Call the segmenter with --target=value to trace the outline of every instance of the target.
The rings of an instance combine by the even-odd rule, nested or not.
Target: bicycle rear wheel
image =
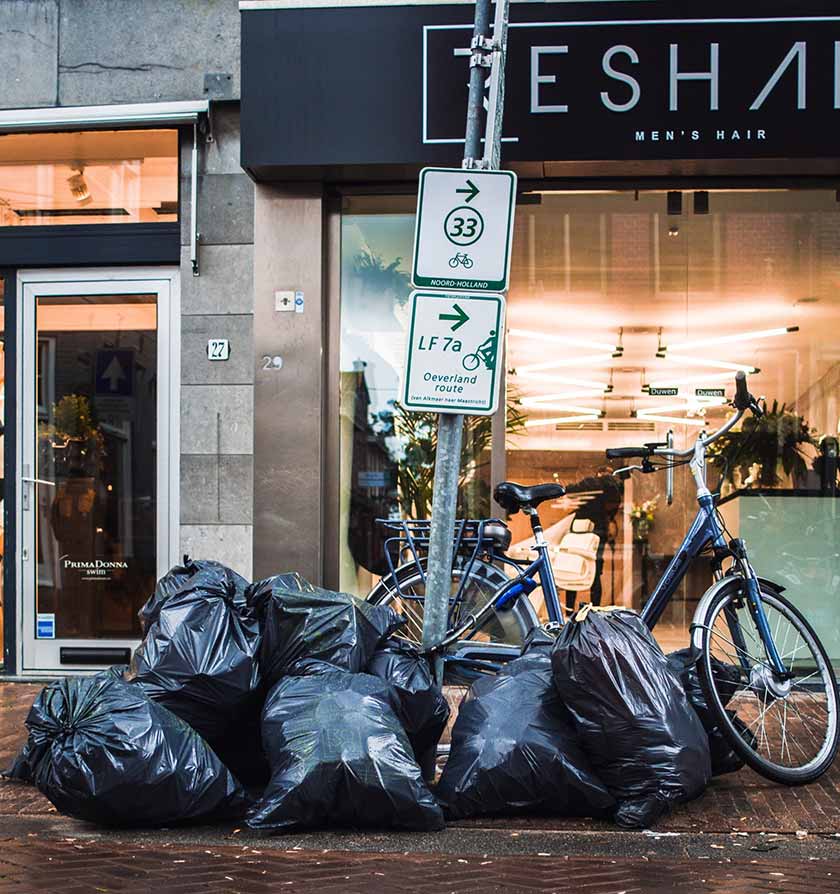
[[[481,627],[472,632],[471,638],[461,640],[451,648],[450,654],[478,659],[505,660],[516,657],[526,637],[540,623],[537,614],[527,597],[521,596],[513,601],[509,608],[491,612]],[[395,571],[399,585],[399,589],[390,577],[382,580],[369,594],[368,601],[377,604],[387,604],[406,617],[407,622],[397,635],[419,646],[422,641],[425,595],[425,583],[416,563],[410,562]],[[474,561],[470,567],[467,579],[463,586],[459,603],[454,607],[449,620],[450,628],[454,628],[464,619],[480,610],[509,579],[500,568],[482,561]],[[457,595],[465,568],[456,565],[452,572],[451,599]],[[425,560],[420,561],[425,573]]]
[[[743,581],[734,581],[712,600],[699,624],[701,654],[698,663],[698,675],[706,700],[735,751],[757,772],[774,781],[791,786],[813,782],[829,768],[836,754],[839,740],[837,683],[829,658],[812,628],[796,607],[778,593],[762,586],[761,597],[771,633],[782,660],[792,675],[790,680],[778,681],[769,665],[762,638],[743,592]]]

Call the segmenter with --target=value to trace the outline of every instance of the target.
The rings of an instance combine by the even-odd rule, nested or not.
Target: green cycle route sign
[[[469,169],[424,168],[420,176],[411,282],[415,287],[472,292],[502,292],[508,288],[517,176],[511,171],[485,171]]]
[[[498,407],[500,371],[499,349],[504,330],[505,300],[502,295],[451,295],[417,290],[411,293],[408,337],[403,392],[403,405],[410,411],[429,411],[473,415],[492,415]]]

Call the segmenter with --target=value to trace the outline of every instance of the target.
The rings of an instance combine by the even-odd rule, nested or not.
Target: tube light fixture
[[[522,406],[539,408],[541,406],[550,407],[555,403],[559,401],[564,401],[573,400],[581,398],[593,398],[602,393],[600,389],[589,389],[591,390],[568,392],[555,394],[537,395],[519,398],[519,404]]]
[[[724,380],[731,381],[733,377],[732,371],[727,372],[711,373],[701,375],[663,379],[652,381],[647,384],[648,388],[668,387],[687,384],[696,384],[721,381]]]
[[[534,381],[540,381],[558,383],[566,385],[571,385],[576,387],[590,389],[599,392],[607,392],[611,389],[608,383],[580,379],[547,373],[539,372],[520,371],[517,369],[514,371],[517,377]]]
[[[670,345],[662,346],[661,350],[663,353],[670,350],[679,351],[712,345],[745,341],[750,341],[779,336],[800,330],[797,325],[763,330],[759,330],[723,335]]]
[[[666,361],[683,364],[689,366],[704,366],[735,371],[743,371],[748,374],[753,374],[759,371],[756,367],[746,364],[740,364],[724,361],[708,360],[698,357],[691,357],[683,355],[674,355],[669,352],[665,357]]]
[[[706,426],[705,420],[699,420],[686,417],[674,417],[665,415],[649,414],[642,415],[642,412],[637,412],[637,417],[645,421],[649,421],[688,425],[702,428]]]
[[[601,415],[599,412],[594,414],[589,414],[573,415],[543,419],[529,419],[525,421],[524,426],[529,428],[546,425],[554,425],[562,423],[587,422],[600,421]]]
[[[511,336],[568,345],[578,347],[585,347],[590,349],[607,351],[611,353],[616,351],[617,347],[615,344],[609,344],[572,336],[559,335],[552,333],[516,328],[510,328],[507,333]]]
[[[567,357],[561,359],[532,364],[517,365],[517,372],[531,372],[572,366],[583,367],[599,364],[609,363],[613,360],[612,355],[599,354],[595,355]]]

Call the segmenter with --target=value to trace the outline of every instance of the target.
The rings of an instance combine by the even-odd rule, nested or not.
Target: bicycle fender
[[[719,581],[716,581],[702,596],[695,611],[690,628],[692,647],[696,649],[700,648],[704,620],[709,606],[714,600],[725,588],[736,585],[739,579],[735,576],[726,576]],[[760,588],[764,588],[779,594],[785,590],[784,586],[762,577],[757,577]]]

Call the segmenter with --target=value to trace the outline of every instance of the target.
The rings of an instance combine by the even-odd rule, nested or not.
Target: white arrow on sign
[[[455,169],[427,168],[421,171],[411,280],[416,287],[473,292],[500,292],[508,288],[517,176],[511,171],[482,171]]]
[[[122,367],[118,360],[117,356],[115,355],[104,371],[101,378],[105,381],[109,382],[109,390],[116,393],[119,389],[119,383],[127,378]]]

